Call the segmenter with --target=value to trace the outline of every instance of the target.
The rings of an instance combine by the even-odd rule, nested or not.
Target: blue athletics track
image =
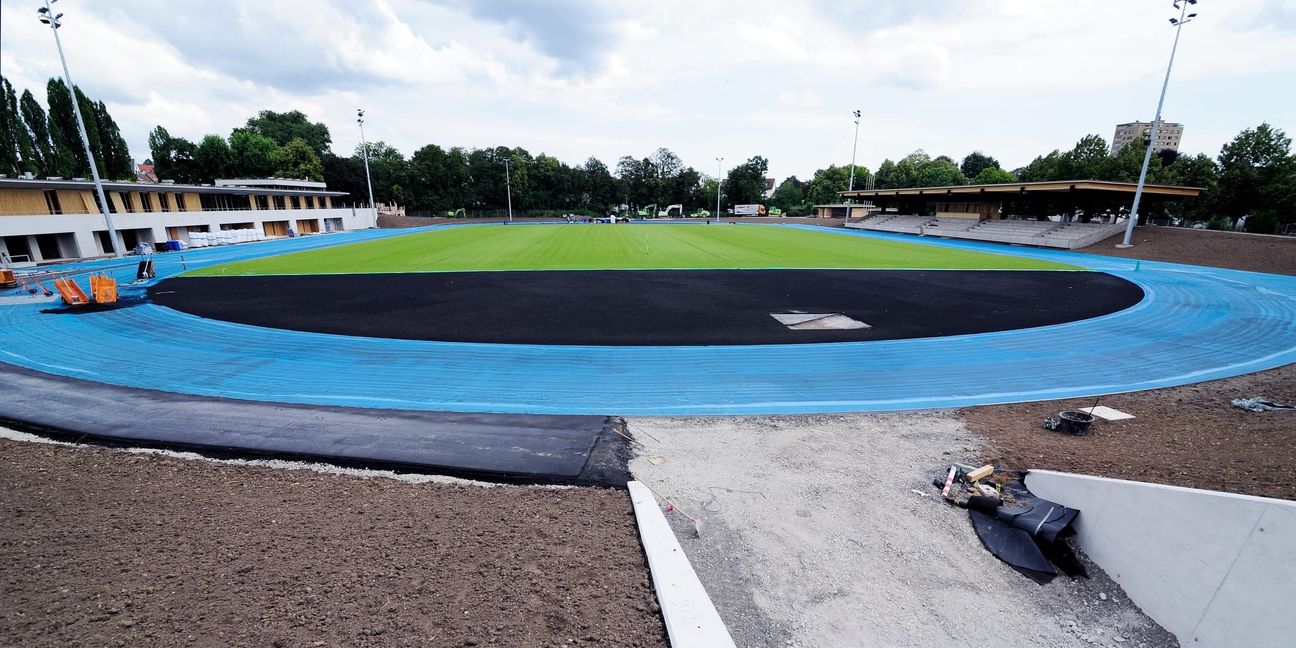
[[[256,327],[200,318],[145,302],[146,283],[122,287],[123,299],[143,302],[114,310],[73,314],[41,313],[60,305],[6,293],[0,300],[0,363],[78,381],[204,397],[275,404],[438,412],[591,415],[708,415],[858,412],[953,407],[1097,395],[1174,386],[1269,369],[1296,361],[1296,277],[1105,257],[1078,253],[820,228],[838,235],[887,238],[928,245],[988,251],[1073,264],[1125,278],[1143,288],[1145,298],[1130,308],[1101,317],[1038,328],[951,337],[837,343],[730,346],[603,346],[458,343],[342,336]],[[156,255],[159,280],[191,268],[300,250],[410,234],[419,230],[369,230]],[[106,272],[125,282],[134,277],[134,260],[102,260],[57,268],[71,273]]]

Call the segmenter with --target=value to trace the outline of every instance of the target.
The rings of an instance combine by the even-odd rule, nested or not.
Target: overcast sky
[[[62,35],[74,79],[90,95],[107,103],[138,161],[147,157],[146,135],[157,123],[188,139],[228,132],[261,109],[302,110],[331,129],[336,153],[347,154],[359,140],[353,111],[365,107],[369,139],[387,141],[407,155],[428,142],[447,147],[520,146],[577,164],[593,154],[613,166],[620,155],[644,156],[664,145],[704,172],[715,173],[717,155],[729,166],[757,154],[769,158],[771,175],[808,177],[817,168],[851,159],[852,109],[863,110],[858,161],[870,168],[920,149],[957,158],[980,148],[1011,169],[1093,132],[1110,140],[1115,123],[1152,118],[1173,36],[1171,0],[725,0],[171,0],[62,0]],[[1182,150],[1214,154],[1239,130],[1267,121],[1296,135],[1296,3],[1291,0],[1201,0],[1198,19],[1185,28],[1164,117],[1186,124]],[[0,73],[44,99],[45,80],[61,72],[51,35],[33,16],[39,0],[0,0]]]

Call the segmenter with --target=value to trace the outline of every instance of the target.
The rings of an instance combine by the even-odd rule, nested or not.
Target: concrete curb
[[[735,644],[667,522],[652,492],[643,484],[637,481],[629,481],[627,486],[633,505],[642,541],[671,645],[675,648],[732,648]]]
[[[1024,479],[1034,494],[1082,511],[1076,522],[1079,543],[1088,555],[1119,583],[1131,599],[1186,646],[1213,648],[1289,645],[1296,628],[1290,592],[1296,577],[1296,502],[1229,493],[1032,469]]]

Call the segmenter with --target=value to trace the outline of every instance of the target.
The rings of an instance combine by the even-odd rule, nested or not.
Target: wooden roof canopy
[[[860,198],[919,197],[937,200],[975,200],[979,199],[1000,200],[1041,192],[1056,194],[1081,192],[1097,195],[1111,196],[1119,194],[1133,194],[1138,186],[1134,183],[1092,180],[1067,180],[1061,181],[947,186],[941,187],[920,187],[897,189],[858,190],[839,192],[842,197],[856,199]],[[1191,187],[1145,184],[1143,194],[1165,198],[1189,198],[1199,196],[1204,189]]]

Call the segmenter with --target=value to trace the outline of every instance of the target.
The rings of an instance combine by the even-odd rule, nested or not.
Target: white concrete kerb
[[[735,644],[664,516],[655,497],[648,487],[637,481],[631,481],[627,484],[657,596],[672,648],[731,648]]]

